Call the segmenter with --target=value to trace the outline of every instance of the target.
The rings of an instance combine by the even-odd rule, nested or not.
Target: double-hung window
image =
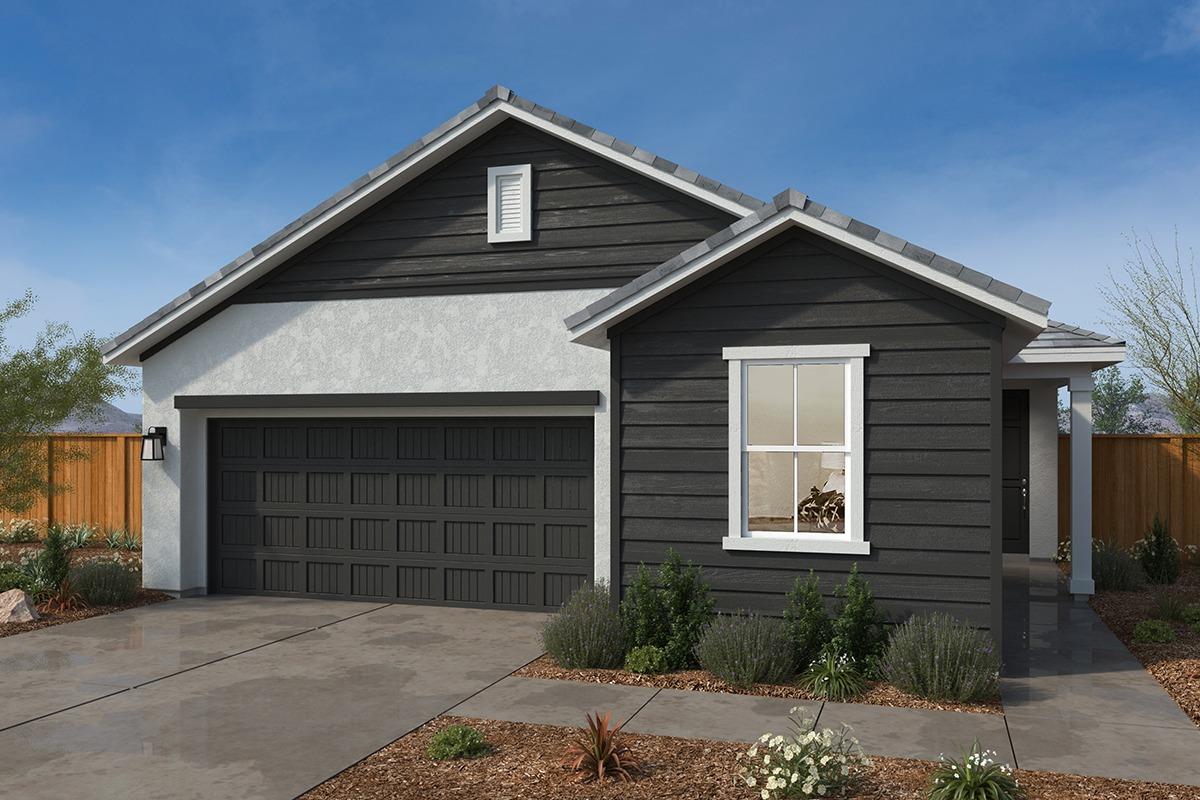
[[[730,436],[729,531],[723,542],[724,549],[737,549],[866,554],[870,547],[863,537],[863,361],[869,354],[869,344],[725,348],[724,357],[729,363]]]

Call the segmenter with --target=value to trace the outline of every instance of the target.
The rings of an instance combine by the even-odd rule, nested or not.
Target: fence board
[[[1093,537],[1126,546],[1144,536],[1157,512],[1163,517],[1178,542],[1200,546],[1200,435],[1153,434],[1149,435],[1101,435],[1093,437]],[[1059,541],[1067,541],[1070,536],[1070,438],[1062,434],[1058,442]]]
[[[49,461],[56,485],[69,487],[63,491],[39,500],[30,511],[20,516],[50,523],[87,523],[104,530],[123,529],[141,536],[141,487],[140,434],[58,434],[47,438]],[[90,456],[83,460],[64,459],[61,455],[71,449],[80,449]]]

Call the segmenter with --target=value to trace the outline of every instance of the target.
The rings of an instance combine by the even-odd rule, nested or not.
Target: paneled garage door
[[[591,575],[593,558],[593,489],[592,420],[576,419],[452,419],[219,420],[209,423],[209,591],[532,609],[555,608]]]

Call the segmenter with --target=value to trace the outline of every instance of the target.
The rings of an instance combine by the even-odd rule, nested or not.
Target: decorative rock
[[[36,621],[40,617],[23,590],[17,589],[12,589],[0,594],[0,624]]]

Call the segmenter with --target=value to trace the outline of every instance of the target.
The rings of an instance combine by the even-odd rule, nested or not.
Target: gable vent
[[[529,241],[531,237],[531,166],[529,164],[488,168],[488,242],[500,242]]]

